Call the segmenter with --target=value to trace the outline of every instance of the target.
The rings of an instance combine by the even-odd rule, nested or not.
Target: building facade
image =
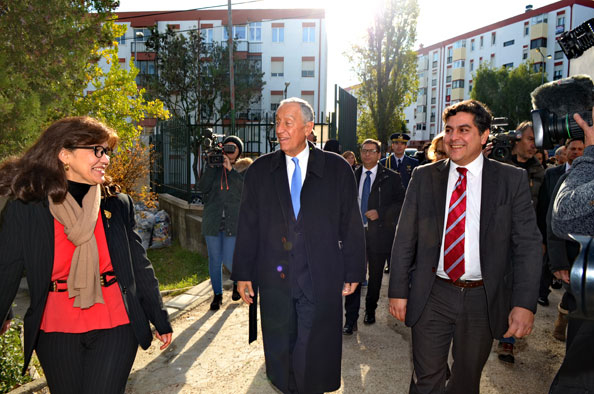
[[[549,81],[567,77],[571,74],[571,62],[576,61],[567,59],[555,39],[562,33],[572,30],[586,21],[594,17],[594,0],[562,0],[537,9],[527,6],[524,13],[484,27],[417,50],[418,64],[419,89],[416,103],[405,109],[405,116],[412,140],[429,141],[443,129],[441,114],[446,107],[469,98],[476,69],[485,62],[494,68],[507,67],[513,68],[526,61],[535,72],[544,71]],[[505,116],[503,113],[495,116]]]
[[[232,10],[233,35],[237,43],[237,57],[250,59],[258,69],[264,73],[263,79],[265,83],[260,102],[252,105],[246,113],[237,114],[238,119],[259,121],[267,115],[272,115],[284,97],[298,96],[308,101],[314,109],[317,122],[326,111],[327,59],[327,44],[325,14],[323,9],[264,9],[260,10]],[[228,14],[226,10],[220,10],[119,12],[117,23],[127,25],[127,30],[124,36],[119,39],[119,62],[127,64],[134,58],[136,66],[140,70],[138,80],[141,85],[143,75],[154,74],[154,55],[144,45],[150,33],[149,27],[157,25],[159,32],[165,32],[168,28],[183,33],[192,30],[199,30],[207,43],[218,42],[227,42]]]

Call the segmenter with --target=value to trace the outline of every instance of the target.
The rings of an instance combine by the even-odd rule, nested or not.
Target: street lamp
[[[536,49],[536,50],[541,56],[542,57],[541,70],[541,85],[544,84],[544,67],[546,63],[545,62],[545,56],[542,52],[538,46]],[[546,56],[546,59],[551,59],[552,57],[553,56],[550,55]]]
[[[287,91],[288,87],[290,84],[290,82],[286,81],[285,80],[284,98],[285,100],[287,97]]]

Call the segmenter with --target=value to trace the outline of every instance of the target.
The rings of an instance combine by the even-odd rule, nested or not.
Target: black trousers
[[[368,268],[368,286],[365,305],[366,311],[374,313],[376,309],[379,299],[383,275],[383,269],[387,260],[389,265],[390,253],[374,253],[367,250]],[[354,293],[345,297],[345,321],[353,324],[357,321],[359,315],[361,291],[361,286],[359,285]]]
[[[293,329],[291,333],[291,370],[288,389],[287,393],[307,393],[306,388],[307,347],[312,329],[315,310],[315,306],[305,295],[300,288],[294,286],[293,293],[293,303],[294,311],[293,315],[294,323]]]
[[[413,361],[414,370],[409,393],[419,394],[424,393],[441,393],[456,394],[479,394],[481,374],[490,352],[493,340],[490,329],[487,308],[487,297],[483,287],[469,288],[460,288],[436,278],[422,315],[412,329]],[[448,356],[452,342],[453,363],[451,369],[451,376],[446,387],[446,376]]]
[[[138,343],[131,327],[127,324],[109,329],[95,330],[79,334],[49,332],[51,333],[40,332],[36,351],[47,380],[49,388],[52,394],[87,394],[124,393],[128,377],[138,349]]]
[[[539,296],[546,299],[551,291],[550,286],[554,278],[554,276],[550,270],[549,265],[548,253],[545,253],[543,257],[543,262],[542,266],[540,283],[539,288]]]

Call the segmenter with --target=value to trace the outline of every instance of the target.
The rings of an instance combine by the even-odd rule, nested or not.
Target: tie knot
[[[292,160],[294,162],[295,166],[298,166],[299,165],[299,161],[297,157],[293,157]]]
[[[368,170],[367,172],[366,170],[366,173],[369,177],[372,173],[372,171]]]
[[[457,170],[462,176],[466,176],[468,169],[463,167],[458,167]]]

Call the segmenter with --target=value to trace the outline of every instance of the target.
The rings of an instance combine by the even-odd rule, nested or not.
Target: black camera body
[[[219,167],[223,166],[225,154],[231,154],[235,152],[237,148],[234,144],[223,145],[224,135],[213,134],[212,129],[208,128],[203,132],[203,146],[205,153],[205,157],[207,165],[214,167]]]
[[[513,149],[515,144],[521,137],[521,133],[514,130],[508,132],[505,128],[508,124],[508,118],[493,118],[490,132],[489,141],[492,145],[492,149],[489,155],[490,158],[503,162],[510,162]]]

